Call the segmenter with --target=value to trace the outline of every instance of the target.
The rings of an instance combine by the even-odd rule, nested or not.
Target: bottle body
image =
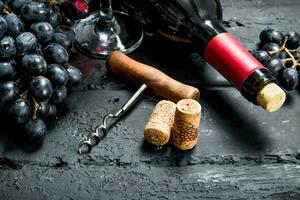
[[[277,81],[266,68],[249,53],[247,49],[236,40],[222,25],[222,12],[220,2],[217,0],[165,0],[152,0],[150,1],[130,0],[125,1],[136,4],[132,8],[137,9],[139,5],[143,5],[142,12],[138,12],[139,16],[136,19],[143,19],[143,21],[150,29],[155,30],[167,38],[180,42],[191,43],[197,49],[204,59],[218,71],[242,93],[242,95],[255,104],[258,104],[257,100],[257,96],[262,89],[268,84],[273,83]],[[134,11],[132,15],[138,15]],[[146,11],[151,9],[151,13]]]

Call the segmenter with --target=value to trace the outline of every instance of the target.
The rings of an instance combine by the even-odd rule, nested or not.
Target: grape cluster
[[[58,112],[57,105],[61,104],[67,96],[69,89],[80,82],[82,78],[81,72],[76,68],[68,63],[69,59],[69,51],[72,47],[72,39],[64,33],[55,31],[61,20],[61,15],[57,6],[50,4],[46,2],[30,0],[10,0],[5,4],[0,0],[0,102],[0,113],[7,116],[11,121],[24,130],[21,134],[22,141],[25,141],[27,150],[37,150],[42,144],[47,131],[46,122],[55,119]]]
[[[252,51],[253,56],[257,58],[264,66],[270,70],[273,75],[277,78],[280,84],[285,90],[289,91],[295,89],[298,85],[300,73],[300,35],[295,32],[289,32],[285,34],[275,29],[268,28],[263,30],[260,34],[260,43],[257,50]]]

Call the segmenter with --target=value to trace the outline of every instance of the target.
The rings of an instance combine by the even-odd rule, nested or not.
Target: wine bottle
[[[277,81],[268,70],[256,59],[249,53],[247,49],[236,40],[222,25],[222,8],[219,0],[127,0],[121,1],[123,8],[143,24],[147,32],[151,31],[156,32],[172,40],[179,42],[190,43],[198,50],[202,57],[218,71],[241,92],[244,97],[255,104],[260,105],[266,110],[270,112],[278,110],[284,103],[286,96],[283,90],[277,85]]]

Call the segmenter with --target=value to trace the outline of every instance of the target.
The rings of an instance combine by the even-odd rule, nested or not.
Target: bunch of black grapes
[[[273,75],[277,78],[280,84],[285,90],[289,91],[295,89],[298,85],[300,73],[300,35],[296,32],[289,32],[285,34],[275,29],[267,28],[260,33],[260,44],[258,45],[259,49],[252,52],[255,57],[267,68],[271,71]]]
[[[5,3],[0,0],[0,104],[0,110],[1,114],[7,116],[17,127],[21,127],[23,131],[20,136],[25,144],[26,150],[35,150],[40,147],[47,132],[47,128],[45,122],[55,119],[57,112],[57,105],[63,102],[67,95],[70,88],[80,82],[82,78],[82,74],[79,70],[68,63],[69,59],[68,51],[72,48],[72,39],[67,35],[63,33],[54,31],[61,21],[59,8],[46,2],[29,0],[11,0]]]

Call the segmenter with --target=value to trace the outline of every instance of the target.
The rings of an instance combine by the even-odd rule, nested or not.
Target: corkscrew
[[[102,124],[99,124],[92,133],[87,136],[85,140],[84,140],[79,144],[78,151],[79,154],[86,154],[90,152],[91,152],[92,148],[98,144],[101,140],[107,133],[112,124],[109,124],[109,119],[115,119],[115,120],[122,117],[135,103],[147,87],[144,83],[134,94],[122,107],[120,110],[119,110],[114,114],[111,113],[106,115],[103,119]]]

